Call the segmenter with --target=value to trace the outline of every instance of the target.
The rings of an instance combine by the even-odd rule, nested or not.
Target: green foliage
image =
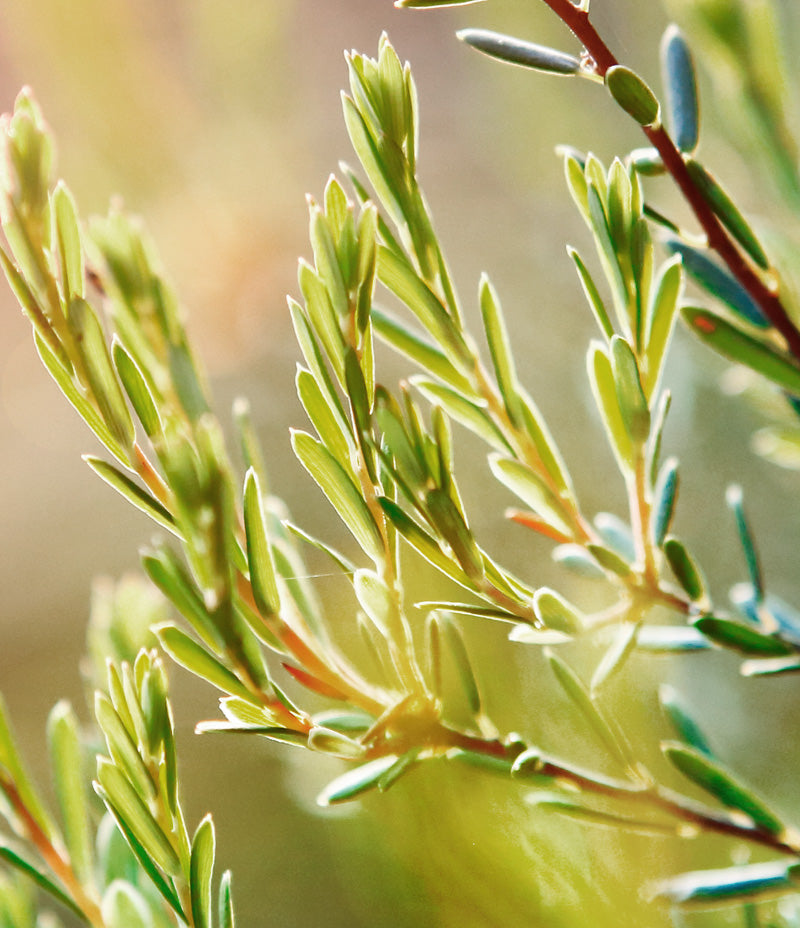
[[[685,701],[672,687],[661,688],[662,707],[679,741],[663,742],[661,766],[627,736],[606,694],[638,655],[727,650],[748,678],[800,672],[800,615],[769,591],[738,486],[728,490],[731,532],[742,544],[745,580],[730,593],[738,616],[727,614],[686,542],[677,536],[679,464],[661,453],[671,394],[662,386],[676,320],[769,389],[781,389],[796,412],[800,396],[800,339],[795,306],[780,285],[782,269],[720,181],[697,159],[700,128],[697,82],[689,40],[673,25],[662,42],[663,105],[646,80],[614,57],[590,20],[587,3],[545,0],[585,47],[582,58],[487,30],[461,30],[465,43],[501,61],[606,85],[613,102],[641,128],[649,145],[603,163],[594,153],[565,152],[567,190],[591,237],[597,261],[568,249],[600,333],[587,352],[588,384],[629,504],[625,518],[587,511],[550,429],[525,388],[498,292],[484,273],[476,284],[481,333],[470,332],[419,178],[417,91],[410,70],[383,35],[376,57],[348,54],[349,91],[342,97],[345,124],[360,167],[329,178],[321,203],[308,199],[311,259],[298,264],[299,297],[288,304],[302,358],[295,386],[312,431],[292,430],[293,454],[353,538],[344,551],[292,523],[267,489],[264,456],[242,402],[233,415],[244,466],[237,465],[174,296],[141,224],[118,210],[84,225],[66,185],[53,179],[53,143],[32,95],[25,90],[4,125],[3,268],[34,330],[35,347],[57,385],[114,461],[87,454],[89,467],[172,537],[156,540],[141,561],[160,598],[133,585],[97,589],[90,635],[95,728],[83,729],[69,706],[57,704],[47,726],[59,818],[50,815],[21,759],[5,710],[0,707],[0,860],[0,924],[36,924],[25,877],[89,926],[233,926],[229,875],[215,879],[215,827],[208,815],[190,832],[181,803],[172,712],[161,652],[220,691],[221,719],[199,722],[198,732],[254,735],[342,760],[348,766],[317,797],[325,807],[412,782],[418,768],[463,760],[532,787],[531,805],[593,825],[680,839],[706,833],[762,848],[771,861],[659,877],[650,888],[679,911],[699,903],[741,903],[749,924],[761,924],[753,899],[796,893],[800,840],[793,822],[718,760]],[[489,668],[471,646],[468,623],[489,619],[532,666],[541,646],[561,693],[566,714],[576,714],[596,755],[588,768],[551,753],[493,716]],[[769,82],[777,37],[770,3],[700,2],[687,7],[717,55],[740,75],[741,93],[788,190],[800,191],[779,92]],[[454,422],[485,446],[486,470],[515,501],[507,519],[548,541],[558,564],[598,583],[586,606],[501,564],[459,486]],[[350,590],[350,613],[332,623],[306,580],[303,548],[324,551]],[[690,232],[649,205],[649,175],[671,175],[703,233]],[[418,600],[408,579],[430,564],[464,600]],[[800,430],[795,423],[758,438],[767,454],[797,465]],[[397,388],[382,382],[375,363],[378,341],[412,363],[415,369]],[[684,298],[684,277],[699,285],[709,307]],[[586,657],[598,643],[603,653],[583,678]],[[738,66],[730,57],[738,46],[749,51]],[[520,729],[531,707],[518,705]],[[447,3],[399,2],[410,8]]]

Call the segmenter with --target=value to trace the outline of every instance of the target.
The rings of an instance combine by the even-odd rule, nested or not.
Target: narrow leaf
[[[275,573],[275,568],[267,533],[266,515],[258,478],[252,467],[246,474],[244,494],[244,513],[247,557],[251,584],[256,605],[263,618],[269,617],[280,611],[280,598]]]
[[[630,766],[629,751],[616,727],[600,711],[586,688],[572,668],[546,648],[545,653],[555,677],[569,698],[576,706],[599,740],[619,763],[626,768]]]
[[[686,166],[690,176],[703,197],[723,224],[755,263],[764,270],[769,268],[770,262],[750,225],[727,193],[712,174],[694,159],[687,159]]]
[[[549,73],[561,75],[571,75],[580,71],[580,60],[576,57],[545,46],[538,45],[524,40],[483,29],[470,28],[461,30],[455,34],[468,45],[489,56],[505,62]]]
[[[388,755],[369,762],[349,771],[332,781],[317,797],[317,804],[324,807],[351,800],[370,790],[377,788],[382,777],[386,773],[393,767],[398,758],[394,755]]]
[[[707,739],[697,723],[691,715],[688,707],[679,693],[673,687],[663,683],[659,689],[659,699],[662,708],[681,740],[699,752],[709,757],[713,757],[713,752]]]
[[[125,822],[130,832],[134,835],[153,863],[170,876],[178,875],[181,871],[180,861],[171,842],[154,818],[144,801],[122,772],[110,761],[101,757],[98,761],[98,769],[97,778],[117,817]]]
[[[258,700],[233,672],[179,628],[171,625],[160,625],[153,629],[166,653],[187,670],[210,683],[224,692],[239,696],[247,701],[258,702]]]
[[[731,620],[709,616],[703,616],[693,621],[694,627],[716,644],[748,656],[765,657],[783,657],[792,654],[794,650],[791,646],[782,640]]]
[[[91,878],[93,865],[92,839],[83,748],[81,744],[78,720],[70,705],[62,700],[55,705],[48,716],[47,732],[54,785],[63,824],[63,832],[72,867],[80,880],[87,881]]]
[[[662,743],[662,751],[670,762],[686,777],[726,806],[744,813],[750,817],[757,826],[773,834],[777,835],[783,832],[784,826],[780,819],[755,795],[720,764],[694,748],[674,742]]]
[[[84,455],[83,459],[98,476],[130,502],[134,507],[148,516],[159,525],[178,537],[182,537],[170,512],[146,490],[141,487],[116,466],[100,458],[90,455]]]
[[[206,815],[199,825],[192,840],[190,859],[190,876],[189,883],[193,924],[194,928],[212,928],[211,906],[212,902],[212,879],[215,854],[215,836],[213,823],[210,815]]]
[[[37,865],[29,861],[10,846],[0,836],[0,860],[26,876],[42,889],[54,898],[80,919],[83,924],[91,925],[91,920],[59,885]]]
[[[702,251],[682,242],[669,238],[665,243],[666,248],[674,254],[680,255],[685,270],[703,289],[721,301],[738,316],[758,328],[768,328],[770,324],[756,303],[743,287],[728,271]]]
[[[673,536],[668,536],[664,542],[663,549],[673,573],[681,586],[694,602],[702,600],[705,595],[705,584],[700,569],[682,542]]]
[[[668,127],[677,147],[681,152],[690,153],[697,147],[699,132],[699,108],[696,75],[691,53],[683,35],[676,25],[670,24],[664,33],[661,45],[661,57],[663,80],[666,93],[666,104]]]
[[[354,482],[342,466],[322,444],[306,433],[299,431],[292,431],[292,445],[298,459],[333,505],[347,527],[367,554],[375,560],[381,561],[384,556],[383,539],[370,511]]]

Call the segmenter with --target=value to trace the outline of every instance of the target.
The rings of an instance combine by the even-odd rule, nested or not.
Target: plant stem
[[[673,178],[705,233],[708,246],[718,254],[733,275],[755,302],[772,325],[783,336],[789,352],[800,361],[800,333],[790,318],[776,290],[771,289],[753,269],[736,246],[690,177],[682,156],[663,126],[659,125],[641,127],[651,144],[659,153],[666,169]],[[547,5],[568,27],[583,45],[593,60],[598,76],[603,77],[608,70],[619,63],[590,21],[588,12],[577,7],[569,0],[543,0]]]
[[[800,855],[800,840],[784,833],[776,834],[753,823],[748,823],[740,816],[713,808],[675,791],[657,784],[637,785],[571,766],[543,754],[536,775],[574,786],[583,792],[631,803],[639,803],[664,812],[698,829],[758,844],[783,854]],[[445,745],[511,763],[521,754],[519,744],[507,745],[496,739],[485,739],[442,726],[442,734]]]
[[[70,863],[55,846],[28,809],[13,782],[3,777],[2,790],[21,822],[26,837],[36,849],[52,872],[61,883],[76,906],[83,914],[90,925],[94,928],[105,928],[105,923],[99,906],[86,890],[76,875]]]

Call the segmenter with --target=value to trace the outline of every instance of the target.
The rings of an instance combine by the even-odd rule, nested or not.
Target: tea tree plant
[[[711,648],[730,650],[746,678],[800,672],[800,613],[768,591],[742,490],[732,485],[725,496],[747,571],[728,613],[687,543],[673,532],[680,470],[663,437],[671,401],[662,376],[677,320],[784,401],[787,424],[770,425],[758,444],[785,463],[797,459],[796,413],[800,399],[800,331],[786,250],[765,245],[701,155],[697,80],[689,43],[677,26],[667,29],[661,49],[663,98],[614,55],[594,26],[587,1],[544,0],[574,36],[565,52],[485,30],[463,29],[461,40],[502,62],[594,82],[603,106],[618,106],[640,126],[647,144],[604,165],[594,154],[563,150],[567,189],[594,242],[596,259],[568,250],[599,333],[587,354],[588,382],[629,502],[626,519],[587,512],[556,441],[523,383],[496,289],[484,274],[477,285],[482,332],[470,331],[418,177],[417,92],[411,73],[384,35],[376,58],[350,53],[343,115],[358,163],[329,178],[320,202],[308,199],[312,259],[299,261],[298,296],[287,301],[301,354],[295,385],[310,426],[292,431],[294,454],[353,537],[353,547],[340,552],[312,526],[297,527],[268,489],[267,461],[242,400],[233,409],[239,449],[230,451],[177,302],[140,222],[117,210],[84,224],[63,181],[53,182],[53,143],[31,92],[23,91],[3,127],[2,267],[32,327],[40,359],[105,451],[85,458],[96,474],[160,526],[164,539],[143,553],[141,565],[162,598],[129,587],[97,597],[91,628],[96,729],[87,736],[64,703],[53,709],[48,730],[60,819],[49,813],[21,759],[5,711],[0,709],[0,853],[8,873],[0,889],[0,924],[41,925],[32,885],[91,926],[233,925],[229,875],[214,876],[214,827],[207,816],[192,832],[182,811],[164,654],[221,691],[219,720],[197,722],[198,732],[256,736],[339,758],[345,769],[317,797],[321,806],[348,802],[371,790],[412,789],[417,767],[468,764],[476,776],[510,777],[534,805],[594,826],[681,839],[717,834],[728,847],[703,870],[655,873],[643,890],[674,906],[676,924],[694,904],[740,906],[747,925],[796,925],[790,910],[763,909],[763,897],[795,895],[800,877],[800,832],[771,801],[769,783],[752,788],[717,755],[680,692],[663,686],[662,766],[652,764],[607,705],[609,685],[635,652],[674,652],[697,665]],[[774,56],[764,71],[764,48],[778,47],[771,3],[686,1],[695,26],[739,78],[739,88],[791,210],[800,187]],[[596,753],[592,766],[577,766],[568,749],[501,727],[477,681],[497,673],[464,643],[461,621],[486,621],[532,655],[542,648],[565,705],[577,708]],[[580,608],[560,592],[510,572],[474,529],[457,480],[453,425],[468,429],[485,445],[489,471],[518,500],[508,519],[551,541],[556,562],[598,582],[596,598]],[[301,559],[308,548],[322,552],[351,589],[351,612],[330,622]],[[669,175],[689,207],[692,227],[650,206],[649,177]],[[461,592],[448,599],[416,599],[405,581],[426,561]],[[411,365],[400,386],[383,383],[374,361],[380,341]],[[590,674],[575,669],[577,656],[599,641],[607,643]],[[733,864],[731,848],[760,848],[762,863]],[[399,7],[439,7],[447,1],[400,0]],[[533,730],[520,705],[519,730]]]

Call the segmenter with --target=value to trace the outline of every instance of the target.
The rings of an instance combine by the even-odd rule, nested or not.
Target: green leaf
[[[588,370],[593,393],[612,447],[621,469],[625,472],[634,470],[634,454],[629,431],[621,411],[611,361],[601,346],[595,344],[589,349],[588,360]]]
[[[170,512],[146,490],[142,488],[116,466],[100,458],[90,455],[84,455],[83,459],[98,476],[130,502],[137,509],[147,515],[158,524],[180,538],[181,534]]]
[[[621,268],[616,242],[613,240],[607,212],[599,191],[607,186],[599,162],[595,159],[587,162],[587,165],[595,165],[599,168],[594,173],[602,176],[603,188],[599,187],[592,178],[587,185],[587,213],[586,220],[595,240],[596,249],[606,277],[612,290],[617,317],[624,328],[629,328],[630,324],[627,315],[629,300],[629,281]]]
[[[310,224],[309,235],[313,250],[317,274],[327,290],[331,304],[336,314],[341,317],[347,316],[350,308],[347,290],[328,219],[316,205],[310,200],[309,205]]]
[[[267,533],[266,516],[258,478],[254,470],[250,468],[246,473],[244,495],[244,513],[247,556],[251,584],[256,605],[262,616],[266,618],[280,612],[280,596],[276,579],[274,562]]]
[[[622,557],[616,552],[610,548],[596,543],[587,543],[586,549],[600,566],[604,569],[621,577],[628,577],[631,573],[631,565]]]
[[[162,435],[163,429],[157,404],[146,378],[132,356],[115,336],[112,345],[112,354],[115,368],[127,395],[142,425],[147,436],[151,440]]]
[[[7,707],[1,694],[0,696],[0,771],[7,772],[21,801],[29,814],[48,837],[52,839],[55,834],[55,829],[30,777],[24,766],[11,725]]]
[[[696,76],[692,56],[684,37],[676,25],[670,24],[664,33],[661,45],[661,58],[664,88],[666,92],[666,109],[669,130],[680,152],[692,153],[697,148],[699,133],[699,109]]]
[[[720,764],[694,748],[674,742],[664,742],[662,746],[662,751],[670,762],[686,777],[727,807],[743,812],[751,818],[756,826],[776,835],[782,834],[785,827],[779,818],[755,795]]]
[[[694,603],[701,600],[705,597],[705,584],[698,565],[680,540],[672,536],[668,536],[664,541],[663,549],[671,569],[681,586]]]
[[[578,709],[597,737],[610,753],[625,768],[631,767],[630,751],[616,725],[604,716],[597,707],[591,695],[572,668],[548,649],[544,653],[557,680],[567,695]]]
[[[444,574],[467,589],[473,589],[472,584],[466,574],[441,548],[435,538],[427,532],[415,521],[393,500],[380,496],[378,501],[382,509],[393,525],[406,541],[425,559]]]
[[[659,474],[653,494],[652,515],[652,538],[656,547],[662,547],[673,518],[679,483],[678,462],[676,458],[672,457],[665,461]]]
[[[425,281],[421,279],[407,260],[385,246],[379,248],[378,276],[382,283],[402,302],[406,305],[438,343],[451,361],[460,368],[470,364],[470,356],[461,334],[442,302]]]
[[[72,376],[64,366],[58,355],[51,348],[37,333],[35,340],[37,352],[44,365],[66,398],[101,442],[122,464],[127,465],[129,461],[129,454],[108,426],[96,408],[84,396],[73,380]]]
[[[610,343],[612,367],[620,414],[632,441],[639,446],[646,441],[650,431],[650,412],[642,385],[636,357],[630,345],[622,336],[614,335]]]
[[[461,567],[469,578],[474,581],[479,580],[484,576],[483,558],[475,540],[463,517],[449,495],[438,487],[425,493],[425,504],[430,521],[448,544]]]
[[[646,625],[640,631],[638,637],[638,646],[642,649],[655,652],[676,653],[710,649],[710,644],[697,630],[689,626],[662,626]]]
[[[518,386],[518,379],[512,355],[510,342],[498,296],[487,276],[482,274],[479,287],[479,299],[485,332],[500,392],[512,423],[520,425]]]
[[[568,247],[567,252],[576,267],[584,293],[602,333],[609,341],[614,334],[614,329],[597,288],[590,274],[578,252],[573,247]]]
[[[590,693],[594,697],[607,682],[620,671],[629,657],[637,647],[638,634],[641,628],[641,623],[626,622],[619,627],[612,643],[606,651],[597,666],[593,674],[590,686]]]
[[[149,928],[152,924],[152,914],[148,903],[143,895],[131,884],[120,879],[116,879],[107,888],[103,896],[101,908],[105,928]]]
[[[681,740],[699,752],[709,757],[714,756],[708,741],[699,726],[691,715],[689,709],[679,693],[672,687],[667,684],[662,684],[659,689],[659,699],[662,708]]]
[[[671,337],[677,312],[679,306],[683,280],[682,265],[680,259],[676,257],[661,268],[647,311],[647,322],[645,340],[646,373],[644,379],[645,395],[649,398],[653,396],[660,378]]]
[[[122,813],[116,807],[109,794],[100,783],[95,782],[94,786],[97,793],[103,801],[136,858],[159,892],[175,912],[186,922],[187,917],[183,910],[180,900],[171,882],[164,878],[148,849],[141,842]]]
[[[189,882],[193,923],[194,928],[212,928],[211,906],[212,902],[212,879],[215,856],[215,836],[213,822],[210,815],[206,815],[200,823],[192,840],[189,871],[190,875]]]
[[[234,914],[231,890],[231,881],[232,875],[230,870],[225,870],[221,876],[218,897],[218,914],[219,928],[234,928]]]
[[[301,259],[298,271],[298,281],[304,299],[309,320],[314,331],[322,344],[340,382],[343,382],[344,370],[344,349],[345,345],[337,317],[328,292],[323,281],[310,265]]]
[[[140,795],[147,801],[155,799],[157,795],[157,788],[144,761],[140,755],[134,739],[134,734],[127,729],[108,696],[99,691],[95,693],[94,705],[96,718],[105,739],[108,751],[116,766],[122,770]]]
[[[509,63],[553,74],[564,75],[574,75],[581,69],[580,60],[576,57],[548,47],[529,42],[510,36],[483,29],[470,28],[461,30],[456,33],[457,37],[468,45],[493,58]]]
[[[52,204],[61,277],[63,298],[67,304],[75,297],[84,297],[84,273],[80,231],[75,203],[73,197],[63,182],[59,180],[52,194]]]
[[[686,271],[698,284],[714,297],[720,300],[737,315],[752,325],[762,329],[769,328],[770,324],[763,314],[761,309],[746,290],[728,271],[702,251],[682,242],[669,238],[665,243],[665,247],[672,253],[680,256]]]
[[[490,467],[496,478],[516,495],[548,524],[569,538],[573,533],[572,527],[564,515],[564,508],[559,497],[552,491],[545,481],[525,464],[515,459],[493,454],[489,458]]]
[[[740,540],[755,601],[759,604],[764,598],[764,588],[763,577],[755,541],[744,510],[742,488],[736,485],[730,485],[726,492],[726,502],[734,515]]]
[[[776,862],[772,862],[729,867],[713,870],[690,871],[653,884],[652,889],[654,895],[668,899],[672,904],[705,904],[715,906],[773,894],[780,892],[794,893],[797,889],[797,862]]]
[[[650,147],[634,149],[628,153],[627,159],[638,174],[646,176],[656,176],[664,174],[666,169],[659,153],[655,148]]]
[[[405,637],[400,618],[398,597],[375,572],[362,569],[356,571],[353,577],[353,586],[358,602],[385,638],[392,639],[399,643],[403,641]]]
[[[731,234],[755,263],[764,270],[770,267],[769,260],[750,225],[727,193],[712,174],[692,158],[686,160],[686,167],[693,182],[713,211]]]
[[[444,354],[426,339],[412,331],[403,323],[379,309],[373,308],[371,315],[373,327],[380,337],[395,350],[403,354],[426,371],[460,393],[468,395],[474,393],[469,380],[457,370]]]
[[[92,839],[83,748],[81,744],[78,719],[68,702],[62,700],[55,705],[48,716],[47,733],[54,785],[63,824],[63,832],[72,867],[79,879],[85,882],[91,878],[93,868]]]
[[[781,657],[791,655],[794,650],[790,645],[780,639],[758,631],[752,628],[731,620],[706,615],[694,620],[692,625],[712,641],[723,647],[734,650],[744,655],[760,657]]]
[[[164,651],[179,664],[197,676],[207,681],[224,692],[239,696],[243,699],[258,704],[259,700],[239,679],[233,672],[180,629],[174,626],[166,625],[155,626],[154,630]]]
[[[466,698],[469,710],[474,717],[478,717],[482,710],[482,704],[480,692],[461,631],[446,613],[440,613],[436,619],[441,632],[441,638],[446,645],[453,660],[463,692]]]
[[[553,549],[551,556],[554,561],[577,575],[590,579],[598,580],[605,579],[606,575],[597,562],[585,549],[582,545],[569,543],[560,545]]]
[[[37,865],[29,861],[8,844],[2,836],[0,836],[0,860],[22,873],[59,902],[86,924],[91,926],[91,920],[59,885]]]
[[[428,379],[420,375],[413,375],[408,381],[431,402],[440,404],[448,414],[478,436],[493,448],[505,452],[509,451],[508,444],[492,420],[485,401],[469,399],[452,388]]]
[[[641,77],[625,66],[616,65],[608,69],[605,75],[605,83],[615,102],[637,122],[641,125],[650,127],[657,125],[660,119],[660,107],[658,101],[653,92]]]
[[[135,440],[134,426],[112,364],[102,327],[94,311],[87,301],[79,297],[72,300],[68,307],[67,318],[69,329],[77,345],[80,356],[83,362],[90,390],[104,421],[116,440],[125,449],[131,448]]]
[[[572,636],[582,630],[584,623],[580,611],[557,592],[546,587],[542,587],[536,590],[533,600],[533,607],[537,618],[545,628],[561,632]]]
[[[355,482],[328,450],[310,435],[301,431],[292,430],[292,445],[297,458],[327,497],[367,555],[377,562],[384,559],[384,546],[380,531]]]
[[[674,825],[643,819],[636,819],[623,815],[619,815],[590,807],[561,793],[544,791],[534,793],[526,797],[526,801],[538,808],[554,811],[567,817],[576,819],[582,823],[615,828],[634,834],[655,835],[674,835],[676,830]]]
[[[396,755],[388,755],[374,760],[348,771],[330,783],[317,797],[317,804],[324,807],[351,800],[370,790],[378,788],[381,779],[394,765],[398,759]]]
[[[169,876],[178,876],[181,872],[181,864],[174,847],[135,788],[120,770],[108,760],[101,757],[98,761],[97,779],[104,793],[103,797],[118,820],[124,821],[130,832],[134,835],[144,851],[153,863]]]

